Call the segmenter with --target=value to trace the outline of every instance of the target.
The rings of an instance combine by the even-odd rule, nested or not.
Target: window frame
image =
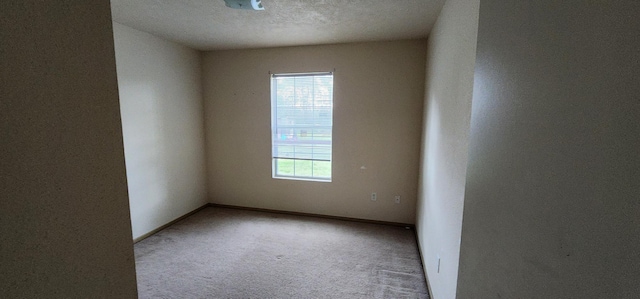
[[[278,179],[295,180],[319,182],[332,182],[333,174],[333,120],[334,94],[334,72],[331,71],[327,72],[314,72],[292,73],[270,73],[271,117],[271,149],[272,171],[272,179]],[[331,93],[330,97],[331,103],[331,123],[330,127],[331,133],[331,138],[329,141],[329,159],[306,159],[293,157],[289,158],[277,157],[275,150],[276,147],[275,142],[276,134],[278,128],[277,123],[277,78],[284,77],[315,77],[318,76],[331,76]],[[329,162],[329,177],[315,176],[295,175],[296,163],[299,161],[307,161],[311,162],[312,173],[314,168],[314,162]],[[293,161],[294,174],[290,175],[278,173],[278,160],[289,160]]]

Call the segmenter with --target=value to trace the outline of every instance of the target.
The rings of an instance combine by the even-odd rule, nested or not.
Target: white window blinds
[[[277,74],[272,76],[272,156],[274,160],[274,176],[327,179],[331,177],[332,139],[333,85],[333,73],[310,73],[308,74]]]

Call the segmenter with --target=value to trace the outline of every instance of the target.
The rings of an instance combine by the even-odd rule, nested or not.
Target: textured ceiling
[[[305,45],[420,38],[427,36],[439,13],[445,0],[262,0],[265,11],[239,10],[227,8],[222,0],[111,0],[113,21],[201,50],[229,49]]]

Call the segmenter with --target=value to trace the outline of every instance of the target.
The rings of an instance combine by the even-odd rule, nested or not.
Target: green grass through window
[[[331,178],[331,161],[296,160],[290,159],[276,159],[276,176],[286,176],[307,177],[312,178],[327,179]]]

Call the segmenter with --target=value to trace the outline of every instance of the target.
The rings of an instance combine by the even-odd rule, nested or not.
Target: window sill
[[[329,178],[329,179],[316,178],[300,177],[280,176],[275,176],[275,175],[271,177],[274,179],[293,180],[301,181],[320,182],[329,183],[333,181]]]

